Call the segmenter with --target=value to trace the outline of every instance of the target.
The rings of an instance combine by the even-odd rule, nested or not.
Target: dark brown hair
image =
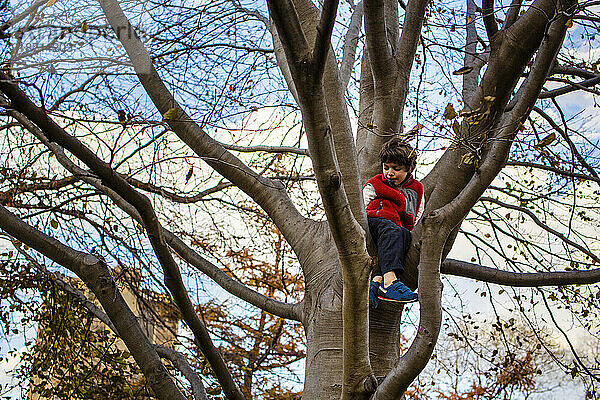
[[[408,172],[412,173],[416,166],[417,151],[405,141],[398,137],[394,137],[383,145],[379,153],[380,163],[386,163],[393,162],[400,166],[405,166]]]

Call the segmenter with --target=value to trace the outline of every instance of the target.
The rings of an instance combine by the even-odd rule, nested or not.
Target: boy
[[[411,241],[411,236],[410,232],[413,228],[423,195],[423,186],[420,182],[413,178],[412,173],[416,166],[416,151],[408,144],[398,138],[394,138],[383,145],[379,155],[382,166],[382,173],[368,180],[363,190],[363,195],[367,213],[370,234],[377,245],[378,253],[378,267],[374,272],[374,276],[370,284],[369,299],[371,305],[376,308],[379,300],[391,301],[405,303],[416,301],[418,296],[399,280],[398,276],[404,271],[403,262]]]

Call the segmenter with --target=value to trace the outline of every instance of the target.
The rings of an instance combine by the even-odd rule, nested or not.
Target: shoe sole
[[[378,296],[378,299],[381,300],[391,302],[402,303],[406,304],[407,303],[417,302],[418,300],[418,298],[417,298],[410,300],[397,300]]]

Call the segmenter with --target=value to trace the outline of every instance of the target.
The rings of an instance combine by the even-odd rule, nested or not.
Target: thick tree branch
[[[545,82],[551,71],[552,66],[561,47],[566,31],[566,16],[562,15],[550,24],[548,32],[540,46],[538,53],[531,67],[530,73],[506,108],[507,111],[511,110],[512,120],[518,119],[521,121],[525,121],[541,91]]]
[[[581,271],[533,272],[527,273],[505,271],[464,261],[452,259],[447,259],[442,263],[441,272],[444,274],[463,277],[501,285],[520,287],[530,287],[553,286],[593,284],[600,282],[600,269]]]
[[[364,16],[366,39],[366,47],[369,55],[370,66],[375,82],[384,82],[387,75],[391,73],[395,73],[397,66],[392,63],[392,52],[387,35],[384,0],[364,0]]]
[[[290,304],[274,300],[253,290],[230,277],[218,267],[211,263],[185,244],[177,235],[163,229],[166,238],[169,244],[177,253],[182,258],[212,279],[226,291],[243,300],[265,311],[282,318],[298,321],[301,321],[301,317],[302,303],[296,304]]]
[[[421,36],[421,32],[428,0],[413,0],[408,3],[405,15],[403,29],[399,39],[396,52],[391,52],[389,43],[397,27],[388,25],[387,16],[392,11],[386,10],[387,0],[373,0],[365,3],[365,25],[367,37],[367,47],[374,83],[374,93],[373,116],[371,123],[372,129],[367,136],[364,148],[360,149],[361,157],[359,163],[363,181],[380,172],[378,154],[381,147],[387,140],[402,133],[403,110],[408,92],[409,79],[417,48]],[[393,2],[397,10],[397,2]],[[392,15],[396,17],[397,11]],[[386,28],[386,32],[380,31]]]
[[[151,244],[165,275],[165,283],[172,295],[186,322],[192,331],[197,342],[210,364],[225,393],[228,398],[243,400],[243,396],[234,381],[218,350],[214,345],[206,328],[196,313],[195,307],[190,300],[178,267],[164,239],[160,224],[149,199],[136,191],[106,163],[101,160],[78,140],[68,134],[49,117],[44,110],[32,103],[29,99],[8,76],[0,71],[0,89],[11,101],[11,105],[39,127],[49,140],[58,144],[68,150],[100,177],[102,181],[136,209],[139,213]]]
[[[359,97],[359,109],[357,133],[356,144],[358,155],[360,160],[366,160],[371,158],[367,155],[368,150],[367,143],[369,136],[373,134],[373,113],[375,101],[375,92],[373,76],[371,71],[370,62],[368,56],[368,50],[364,48],[361,63],[361,68]],[[361,186],[374,175],[369,176],[369,172],[364,172],[364,165],[361,169]]]
[[[295,7],[291,0],[279,0],[281,1],[267,0],[270,16],[276,27],[278,35],[286,55],[289,68],[292,70],[292,74],[297,73],[296,67],[299,62],[306,63],[310,61],[310,51],[307,40],[302,29]]]
[[[340,67],[340,79],[342,88],[346,89],[349,83],[355,61],[356,52],[358,45],[359,37],[362,24],[363,11],[364,9],[362,1],[358,3],[353,12],[350,21],[349,26],[344,39],[342,59]]]
[[[577,83],[573,82],[568,85],[555,89],[546,91],[541,93],[538,97],[539,99],[553,98],[579,90],[583,88],[587,88],[592,87],[600,83],[600,75]]]
[[[208,398],[201,378],[189,364],[185,356],[179,352],[164,346],[154,345],[153,347],[161,358],[169,359],[175,368],[181,372],[183,376],[187,379],[191,386],[193,399],[196,400],[208,400]]]
[[[462,93],[464,104],[469,105],[475,93],[479,84],[479,75],[482,65],[477,62],[477,39],[476,16],[476,5],[474,0],[466,0],[467,6],[467,11],[465,16],[466,20],[466,41],[464,59],[464,67],[473,67],[473,70],[468,73],[463,75],[463,84]]]
[[[311,62],[313,66],[314,74],[312,78],[321,82],[325,66],[325,65],[331,44],[330,42],[333,29],[335,22],[339,0],[324,0],[323,7],[317,29]]]
[[[488,68],[482,84],[486,94],[490,90],[496,90],[494,101],[490,106],[490,119],[495,119],[500,127],[495,140],[491,144],[483,162],[462,191],[449,203],[438,210],[449,218],[449,224],[453,227],[458,224],[492,181],[507,161],[509,151],[520,121],[527,116],[541,89],[564,37],[566,16],[562,15],[552,22],[547,37],[543,40],[546,26],[544,19],[534,20],[535,15],[553,15],[554,2],[547,0],[537,0],[532,8],[506,31],[502,31],[507,39],[502,41],[498,53],[507,51],[517,43],[511,37],[529,37],[527,44],[522,42],[518,45],[528,52],[517,55],[514,65],[500,65],[500,59],[495,57]],[[519,89],[515,107],[510,114],[501,115],[510,94],[518,77],[536,48],[541,45],[540,50],[535,60],[530,74]],[[498,76],[492,74],[499,73],[498,69],[513,71],[512,82],[497,83]],[[489,84],[494,87],[486,88]]]
[[[507,166],[524,167],[539,169],[546,171],[554,172],[555,174],[567,177],[568,178],[575,178],[580,179],[586,181],[593,181],[600,184],[600,179],[595,178],[592,176],[581,174],[574,172],[567,171],[547,165],[539,164],[523,161],[508,161],[506,164]]]
[[[522,0],[512,0],[508,10],[506,18],[502,27],[503,30],[510,28],[510,26],[512,26],[519,16],[519,14],[522,4]]]
[[[598,77],[598,74],[588,70],[581,68],[574,67],[565,65],[561,65],[556,62],[552,70],[552,74],[567,75],[576,76],[585,79],[589,79],[593,78]]]
[[[444,184],[435,186],[426,202],[425,214],[432,212],[443,214],[444,223],[453,228],[459,225],[468,212],[506,163],[511,145],[522,118],[526,117],[539,93],[554,59],[555,46],[560,47],[563,38],[567,13],[559,13],[547,31],[549,21],[556,13],[557,4],[552,0],[536,0],[524,15],[519,18],[511,27],[498,33],[491,45],[490,60],[477,94],[472,101],[471,108],[486,114],[475,124],[467,119],[463,120],[459,137],[466,135],[469,146],[479,147],[482,152],[482,162],[476,166],[464,162],[464,158],[471,150],[465,145],[446,151],[427,177],[427,184],[431,183],[429,176]],[[515,101],[515,109],[509,113],[504,111],[509,99],[528,62],[545,40],[534,63],[531,76],[519,88],[520,94]],[[407,256],[407,265],[415,265],[419,252],[413,245]],[[404,274],[409,285],[414,285],[416,281],[413,269],[409,269]],[[413,241],[421,236],[421,228],[418,224],[413,231]],[[560,6],[569,8],[569,4]]]
[[[343,171],[342,180],[354,217],[358,220],[362,227],[366,230],[366,218],[362,201],[362,195],[356,150],[347,106],[345,100],[345,86],[342,85],[335,55],[331,48],[328,53],[323,79],[323,88],[325,93],[327,112],[330,121],[332,134],[334,139],[335,151],[338,164]],[[319,12],[311,0],[293,0],[294,5],[307,42],[316,42],[316,35],[319,16]],[[291,73],[289,63],[285,56],[277,30],[274,26],[270,26],[273,37],[278,61],[290,90],[299,104],[299,100],[295,83]]]
[[[483,19],[489,41],[493,40],[492,39],[498,31],[498,27],[495,16],[494,5],[494,0],[482,0],[482,9]]]
[[[600,184],[600,179],[595,177],[583,174],[563,170],[554,167],[541,164],[519,161],[509,161],[505,164],[508,166],[517,166],[528,167],[553,172],[564,177],[575,178],[583,180],[589,180]]]
[[[9,234],[50,259],[75,273],[92,291],[96,296],[132,355],[158,398],[166,400],[180,399],[185,400],[185,398],[176,386],[152,345],[144,334],[135,316],[126,303],[112,278],[106,263],[91,254],[75,251],[23,222],[4,207],[0,205],[0,227]]]
[[[420,317],[417,333],[409,348],[378,388],[372,400],[394,400],[402,397],[407,388],[425,367],[428,363],[435,347],[441,326],[442,314],[441,306],[442,286],[440,279],[440,265],[442,257],[443,245],[447,236],[450,232],[443,229],[438,219],[432,214],[425,217],[423,223],[424,231],[421,237],[422,243],[419,265],[419,291]]]
[[[425,14],[429,0],[416,0],[408,2],[405,15],[404,24],[400,38],[397,52],[395,56],[398,63],[398,72],[402,89],[400,93],[403,93],[404,99],[406,96],[405,92],[408,90],[408,83],[412,66],[414,62],[414,57],[421,37],[421,33],[424,20]]]

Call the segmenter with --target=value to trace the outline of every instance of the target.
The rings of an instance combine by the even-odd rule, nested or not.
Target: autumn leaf
[[[457,114],[451,103],[448,103],[445,109],[443,114],[443,118],[449,120],[456,118]]]
[[[462,163],[468,165],[477,163],[476,162],[476,158],[474,154],[472,153],[467,153],[462,156]]]
[[[456,121],[454,121],[452,125],[452,128],[455,134],[458,135],[460,131],[460,126],[458,122]]]
[[[49,7],[54,5],[55,4],[57,0],[51,0],[45,5]]]
[[[453,75],[461,75],[466,74],[470,72],[475,68],[473,67],[469,67],[465,66],[453,72]]]
[[[163,120],[169,121],[167,120],[173,120],[177,118],[178,114],[178,109],[176,108],[171,108],[163,114]]]
[[[423,125],[419,123],[420,124],[416,124],[407,134],[415,134],[419,132],[424,126]]]
[[[56,220],[52,220],[51,223],[52,228],[57,229],[59,225],[57,221]]]
[[[88,29],[88,25],[87,21],[83,21],[83,23],[81,25],[81,31],[82,33],[86,33],[87,29]]]
[[[543,138],[540,142],[533,146],[539,148],[547,146],[551,144],[556,138],[556,137],[555,133],[550,133],[550,134]]]
[[[573,21],[573,19],[569,19],[565,24],[566,27],[568,28],[572,28],[574,24]]]

